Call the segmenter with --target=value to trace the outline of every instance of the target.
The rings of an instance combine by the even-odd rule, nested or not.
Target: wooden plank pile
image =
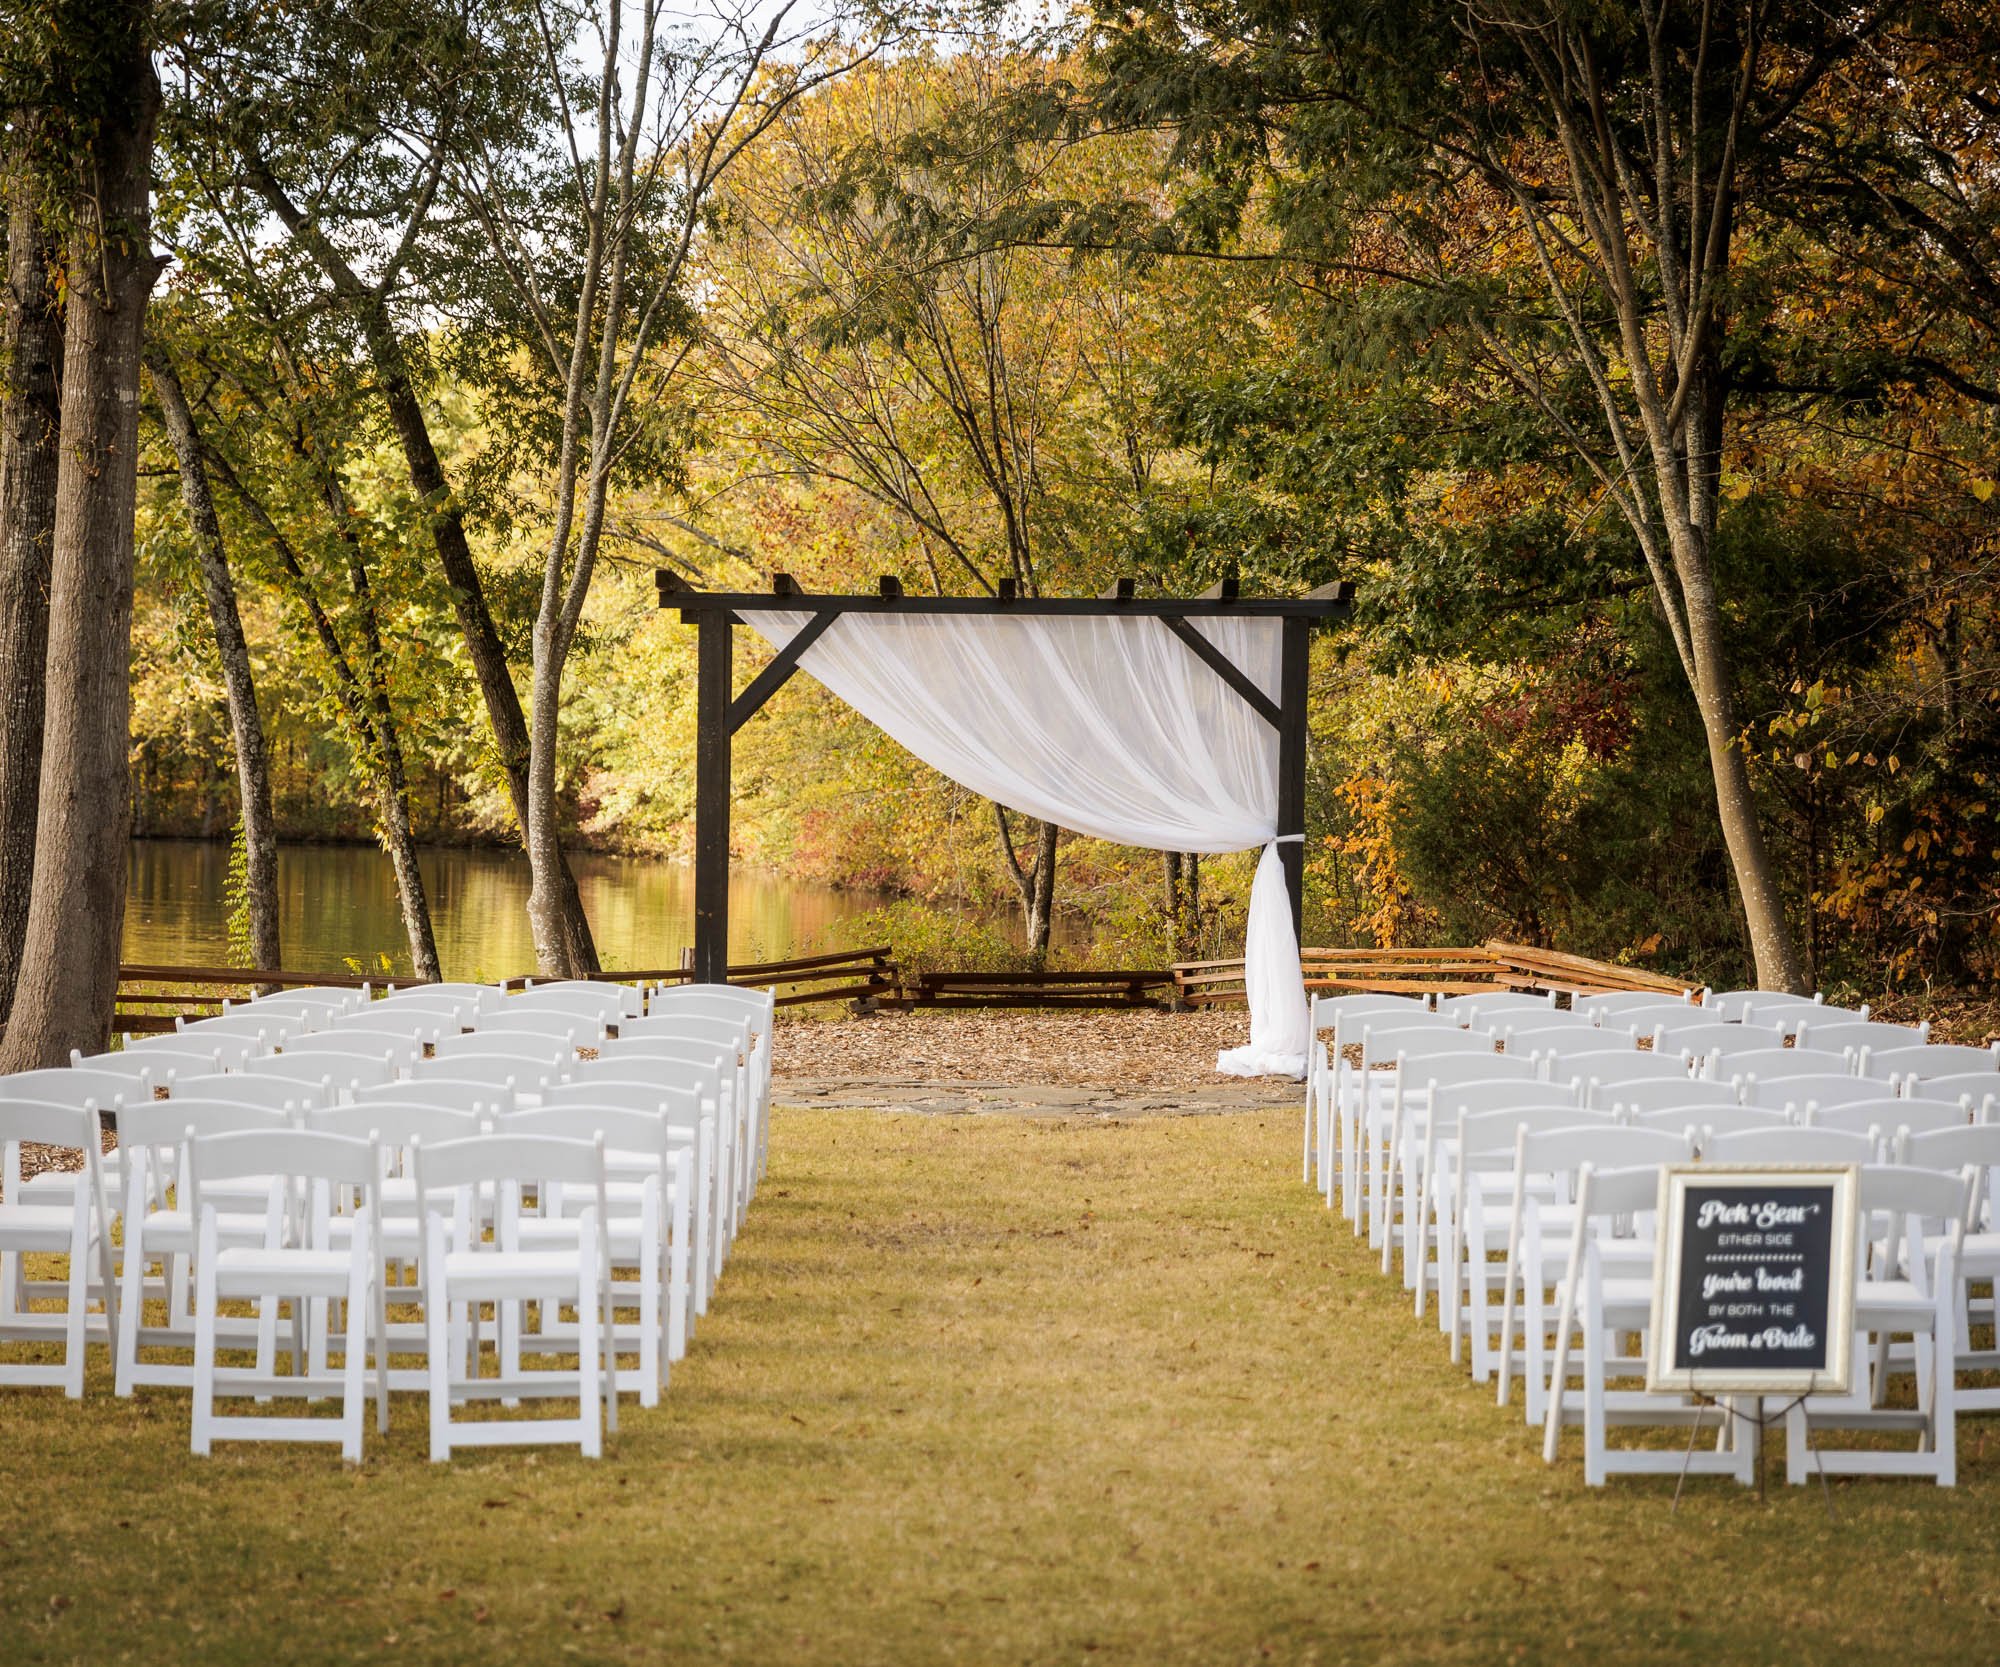
[[[1678,997],[1686,987],[1681,982],[1655,973],[1555,951],[1492,940],[1474,947],[1301,949],[1301,961],[1308,990],[1329,993],[1461,994],[1498,988],[1580,994],[1621,990],[1656,990]],[[1192,1006],[1240,1004],[1245,1000],[1241,958],[1179,963],[1172,970],[1180,1000]]]

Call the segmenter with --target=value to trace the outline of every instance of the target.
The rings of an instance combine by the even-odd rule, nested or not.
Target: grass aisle
[[[1720,1480],[1695,1480],[1678,1519],[1667,1514],[1671,1484],[1632,1479],[1592,1494],[1574,1452],[1548,1471],[1529,1432],[1449,1366],[1438,1339],[1297,1180],[1296,1121],[1285,1113],[1116,1123],[781,1112],[770,1173],[701,1335],[657,1414],[633,1408],[600,1465],[557,1451],[426,1462],[422,1403],[399,1397],[393,1432],[352,1472],[329,1450],[227,1447],[206,1463],[188,1456],[183,1395],[116,1403],[101,1380],[80,1408],[37,1391],[0,1398],[0,1661],[721,1660],[763,1663],[1017,1663],[1986,1661],[2000,1649],[2000,1421],[1967,1421],[1956,1493],[1908,1482],[1841,1485],[1831,1527],[1817,1491],[1776,1490],[1768,1508]]]

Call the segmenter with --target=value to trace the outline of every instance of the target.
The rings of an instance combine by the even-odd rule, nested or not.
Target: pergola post
[[[731,743],[730,707],[733,681],[733,615],[726,610],[702,613],[697,624],[697,713],[693,979],[702,983],[721,983],[727,980]]]
[[[1295,940],[1303,944],[1304,829],[1305,825],[1309,647],[1310,620],[1289,616],[1282,624],[1280,672],[1280,715],[1278,734],[1277,832],[1281,841],[1278,847],[1290,902]]]

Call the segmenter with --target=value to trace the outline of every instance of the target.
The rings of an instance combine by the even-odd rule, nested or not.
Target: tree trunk
[[[367,766],[378,810],[378,834],[391,860],[414,971],[419,977],[434,980],[441,976],[430,912],[416,852],[400,738],[383,678],[384,652],[363,559],[347,529],[346,507],[335,480],[323,481],[336,531],[348,542],[350,587],[357,596],[369,658],[366,683],[356,672],[302,560],[270,512],[221,454],[210,452],[216,472],[267,536],[325,658],[328,684],[340,706]]]
[[[572,870],[558,840],[551,838],[537,864],[529,767],[531,745],[524,714],[470,548],[470,544],[408,372],[407,357],[384,304],[372,297],[363,311],[364,334],[414,490],[430,509],[430,529],[486,709],[524,846],[538,874],[548,876],[548,892],[541,905],[564,976],[587,977],[598,971],[597,951]]]
[[[7,168],[8,259],[0,374],[4,374],[4,401],[0,403],[0,1024],[4,1024],[13,1002],[31,896],[43,737],[49,583],[53,548],[60,423],[57,370],[62,355],[62,311],[51,276],[58,254],[39,221],[28,163],[28,116],[17,116],[15,147]]]
[[[1028,930],[1030,952],[1038,966],[1046,962],[1049,950],[1053,916],[1058,828],[1051,822],[1041,822],[1039,826],[1035,866],[1033,872],[1033,899],[1029,915]]]
[[[252,966],[259,968],[281,968],[276,837],[266,740],[256,701],[253,672],[223,538],[191,410],[171,358],[164,348],[156,344],[147,349],[146,361],[162,411],[163,425],[176,458],[184,505],[200,565],[204,592],[221,664],[237,767]]]
[[[363,673],[374,729],[374,764],[383,840],[390,856],[415,977],[435,983],[443,976],[415,840],[405,757],[387,682],[387,656],[362,547],[351,531],[347,502],[339,482],[330,473],[323,477],[329,508],[347,546],[350,591],[355,601],[363,637]]]
[[[1720,823],[1737,884],[1760,988],[1798,992],[1806,987],[1795,939],[1777,882],[1756,803],[1734,707],[1733,681],[1713,578],[1711,555],[1719,516],[1719,479],[1726,412],[1724,381],[1714,348],[1694,373],[1700,388],[1688,401],[1684,442],[1685,513],[1666,515],[1671,552],[1686,619],[1692,688],[1704,727]]]
[[[147,6],[130,3],[78,10],[56,48],[89,60],[84,82],[106,87],[87,156],[81,156],[68,251],[61,440],[51,578],[46,709],[35,877],[16,1000],[0,1056],[0,1069],[13,1071],[62,1063],[72,1048],[97,1049],[106,1038],[118,981],[130,813],[129,746],[130,654],[140,370],[145,307],[161,265],[150,247],[149,193],[159,90],[148,52]]]

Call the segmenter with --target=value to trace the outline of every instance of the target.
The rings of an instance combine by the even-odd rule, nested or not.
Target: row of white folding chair
[[[1822,995],[1802,996],[1794,993],[1754,989],[1745,989],[1717,992],[1705,989],[1701,993],[1700,1006],[1723,1021],[1785,1024],[1812,1017],[1866,1020],[1871,1014],[1867,1004],[1853,1009],[1826,1003]]]
[[[167,1327],[141,1328],[139,1301],[125,1303],[117,1357],[118,1393],[127,1394],[139,1383],[187,1384],[188,1368],[150,1363],[139,1356],[141,1347],[184,1346],[189,1340],[185,1261],[193,1248],[192,1223],[185,1210],[170,1210],[148,1151],[177,1142],[190,1130],[202,1135],[248,1128],[283,1127],[297,1109],[178,1099],[154,1103],[128,1117],[123,1143],[134,1147],[126,1207],[124,1290],[136,1300],[143,1273],[154,1259],[162,1260],[170,1309]],[[662,1346],[672,1359],[684,1352],[693,1140],[668,1159],[665,1147],[681,1144],[655,1094],[651,1115],[586,1099],[549,1113],[547,1133],[616,1124],[627,1135],[651,1130],[652,1153],[621,1154],[653,1188],[640,1225],[620,1232],[635,1245],[625,1257],[640,1275],[642,1316],[633,1332],[642,1363],[626,1380],[652,1405],[663,1377]],[[505,1089],[478,1083],[396,1083],[360,1093],[353,1104],[315,1107],[303,1113],[306,1126],[322,1132],[380,1136],[387,1151],[406,1150],[414,1139],[470,1136],[492,1118],[507,1126],[517,1114]],[[383,1184],[381,1218],[385,1246],[390,1256],[415,1263],[418,1249],[414,1202],[408,1182],[391,1177]],[[223,1235],[258,1243],[275,1229],[261,1213],[222,1217]],[[323,1310],[308,1341],[311,1369],[318,1370],[326,1352]],[[274,1327],[266,1321],[258,1330],[260,1369],[268,1374]],[[659,1303],[664,1290],[669,1308],[663,1317]],[[657,1254],[642,1253],[638,1244],[657,1247]]]
[[[1692,991],[1687,991],[1678,999],[1660,992],[1644,991],[1614,991],[1573,998],[1569,1011],[1586,1016],[1599,1025],[1623,1023],[1622,1015],[1658,1008],[1692,1008]]]
[[[753,1051],[747,1066],[750,1117],[754,1125],[754,1160],[749,1167],[749,1189],[753,1192],[767,1162],[771,1085],[774,1051],[775,992],[727,985],[682,984],[655,987],[648,999],[648,1017],[664,1019],[677,1016],[738,1021],[749,1025]]]
[[[225,998],[221,1004],[224,1016],[254,1011],[266,1014],[300,1014],[312,1020],[354,1011],[367,1005],[372,998],[372,988],[365,984],[356,987],[298,986],[244,999]]]
[[[521,994],[507,999],[561,1007],[602,1017],[606,1023],[615,1026],[623,1019],[641,1017],[647,1009],[645,992],[642,987],[608,980],[531,980],[526,981]]]
[[[1869,1162],[1860,1169],[1859,1199],[1865,1222],[1884,1224],[1859,1234],[1855,1305],[1857,1332],[1879,1339],[1871,1359],[1858,1351],[1856,1368],[1873,1380],[1846,1397],[1810,1396],[1787,1411],[1788,1479],[1800,1485],[1815,1473],[1918,1475],[1948,1486],[1956,1480],[1956,1428],[1964,1245],[1978,1171],[1970,1165],[1956,1173]],[[1543,1422],[1544,1458],[1554,1463],[1565,1423],[1584,1425],[1587,1483],[1601,1486],[1613,1471],[1658,1473],[1683,1469],[1685,1453],[1611,1449],[1605,1433],[1611,1421],[1685,1426],[1700,1416],[1686,1398],[1610,1392],[1610,1382],[1644,1374],[1644,1356],[1613,1358],[1608,1345],[1617,1336],[1647,1337],[1651,1322],[1651,1277],[1634,1278],[1616,1261],[1616,1225],[1651,1208],[1657,1198],[1657,1164],[1600,1171],[1589,1165],[1582,1171],[1555,1323],[1556,1346]],[[1827,1429],[1898,1430],[1917,1434],[1915,1451],[1825,1449],[1813,1437]],[[1885,1406],[1890,1334],[1911,1334],[1915,1343],[1907,1360],[1917,1385],[1915,1409]],[[1732,1451],[1733,1416],[1724,1411],[1725,1439],[1702,1466],[1750,1482],[1754,1452]],[[1583,1336],[1582,1388],[1570,1390],[1572,1336]]]
[[[1543,1328],[1542,1293],[1554,1285],[1546,1233],[1548,1210],[1526,1182],[1588,1161],[1603,1167],[1625,1167],[1635,1162],[1684,1162],[1697,1155],[1705,1162],[1736,1165],[1781,1163],[1870,1164],[1886,1160],[1890,1132],[1876,1125],[1860,1129],[1817,1129],[1778,1124],[1718,1131],[1712,1121],[1700,1127],[1655,1128],[1644,1137],[1668,1143],[1650,1158],[1633,1141],[1615,1133],[1522,1130],[1511,1196],[1512,1214],[1507,1291],[1510,1301],[1518,1294],[1527,1315],[1525,1329],[1528,1422],[1540,1423],[1543,1409],[1539,1351]],[[1622,1266],[1631,1277],[1650,1276],[1651,1242],[1643,1239],[1626,1246]],[[1503,1315],[1500,1399],[1506,1401],[1512,1326]]]
[[[1373,1049],[1393,1043],[1398,1046],[1396,1070],[1386,1085],[1364,1078],[1349,1103],[1367,1105],[1360,1118],[1343,1120],[1343,1129],[1359,1127],[1359,1211],[1351,1204],[1349,1214],[1368,1229],[1371,1246],[1382,1250],[1386,1267],[1397,1195],[1409,1189],[1411,1141],[1422,1141],[1421,1124],[1413,1124],[1409,1138],[1401,1132],[1404,1080],[1424,1081],[1431,1062],[1457,1061],[1438,1080],[1441,1084],[1531,1076],[1548,1083],[1586,1081],[1600,1094],[1607,1084],[1660,1077],[1686,1079],[1687,1060],[1641,1053],[1627,1041],[1612,1037],[1599,1040],[1587,1024],[1560,1032],[1557,1047],[1543,1047],[1547,1031],[1509,1032],[1507,1053],[1495,1055],[1488,1034],[1470,1029],[1459,1039],[1441,1039],[1422,1026],[1381,1034],[1364,1027],[1363,1069],[1372,1071],[1377,1061]],[[1343,1139],[1346,1151],[1357,1150],[1353,1139]]]
[[[83,1394],[87,1344],[93,1332],[107,1337],[115,1331],[117,1316],[110,1220],[101,1163],[100,1118],[94,1102],[80,1106],[28,1099],[12,1092],[0,1096],[0,1343],[61,1343],[61,1358],[56,1364],[0,1363],[0,1386],[58,1384],[71,1399]],[[79,1153],[78,1171],[59,1188],[33,1197],[24,1190],[22,1146],[31,1143]],[[26,1258],[31,1254],[67,1255],[67,1275],[58,1291],[27,1276]],[[65,1303],[61,1315],[38,1310],[33,1304],[58,1293]],[[93,1287],[104,1307],[94,1320],[89,1310]]]
[[[1385,1228],[1381,1179],[1395,1117],[1397,1080],[1405,1069],[1452,1057],[1494,1058],[1497,1039],[1492,1031],[1461,1029],[1447,1018],[1434,1018],[1414,1026],[1401,1023],[1397,1014],[1360,1023],[1360,1065],[1347,1083],[1342,1121],[1342,1191],[1355,1232],[1365,1234],[1371,1247],[1380,1249]]]
[[[1321,1192],[1329,1208],[1333,1205],[1337,1174],[1343,1169],[1345,1113],[1345,1093],[1351,1072],[1343,1050],[1360,1042],[1360,1023],[1371,1018],[1396,1018],[1413,1025],[1432,1015],[1428,998],[1370,994],[1334,996],[1316,992],[1309,1003],[1310,1040],[1303,1132],[1303,1177]],[[1330,1043],[1320,1040],[1329,1028],[1334,1032]]]
[[[205,1455],[217,1439],[337,1440],[350,1461],[361,1457],[364,1376],[372,1344],[378,1429],[388,1427],[388,1378],[378,1199],[381,1158],[376,1142],[327,1133],[283,1129],[212,1135],[190,1143],[190,1166],[198,1234],[192,1450]],[[415,1190],[428,1224],[422,1261],[431,1399],[432,1457],[447,1458],[455,1445],[575,1440],[589,1457],[600,1453],[604,1420],[616,1426],[616,1403],[608,1369],[611,1341],[599,1322],[611,1315],[605,1256],[603,1143],[518,1134],[475,1137],[414,1148]],[[218,1415],[217,1324],[222,1301],[232,1298],[322,1306],[339,1301],[344,1311],[342,1370],[239,1378],[221,1385],[236,1394],[341,1398],[340,1420]],[[510,1380],[476,1377],[450,1344],[452,1322],[484,1300],[502,1308],[525,1301],[575,1305],[582,1340],[577,1371],[524,1373]],[[441,1193],[462,1197],[488,1184],[500,1190],[523,1182],[585,1188],[590,1201],[578,1215],[574,1249],[522,1251],[511,1241],[489,1248],[470,1233],[448,1250],[443,1212],[428,1207]],[[320,1197],[333,1186],[355,1195],[360,1205],[336,1237],[329,1213],[317,1212],[312,1226],[275,1243],[237,1247],[221,1243],[220,1213],[205,1195],[214,1183],[248,1176],[309,1184]],[[465,1423],[450,1416],[453,1404],[487,1396],[576,1398],[575,1416]]]

